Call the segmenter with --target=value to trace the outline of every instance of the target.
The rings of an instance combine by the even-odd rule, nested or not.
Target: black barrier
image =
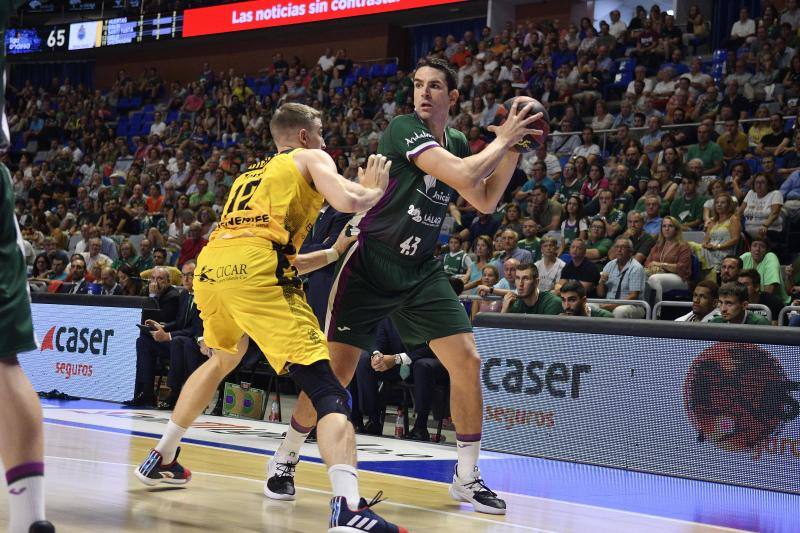
[[[475,334],[482,360],[481,377],[484,395],[483,444],[489,450],[593,464],[796,493],[800,492],[800,331],[771,327],[682,323],[486,313],[477,316]]]
[[[99,306],[106,307],[138,307],[144,310],[157,310],[158,306],[157,301],[148,297],[128,296],[98,295],[81,295],[50,293],[31,293],[31,299],[33,303],[65,305]]]

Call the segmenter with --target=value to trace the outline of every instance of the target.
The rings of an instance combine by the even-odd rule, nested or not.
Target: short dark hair
[[[768,239],[759,235],[758,235],[751,238],[751,245],[756,242],[762,242],[766,247],[768,251],[770,248]]]
[[[459,241],[459,243],[462,243],[463,241],[460,235],[456,233],[450,235],[448,241],[452,239],[455,239]]]
[[[708,289],[711,294],[712,299],[718,299],[719,291],[719,287],[714,281],[705,279],[707,280],[702,280],[698,282],[695,288],[702,287]],[[563,286],[562,289],[563,292]]]
[[[158,248],[154,248],[152,252],[153,254],[157,253],[161,253],[165,255],[165,257],[168,257],[168,254],[166,249],[162,247],[156,247]]]
[[[698,176],[693,173],[687,173],[681,177],[683,179],[694,183],[698,183],[699,179],[698,180]]]
[[[530,270],[533,278],[538,278],[539,274],[538,269],[535,264],[531,263],[523,263],[517,266],[517,272]]]
[[[417,69],[424,67],[429,67],[440,71],[445,75],[448,91],[451,91],[457,89],[457,75],[455,71],[446,60],[438,58],[421,58],[417,64]]]
[[[547,188],[543,185],[538,185],[534,187],[533,186],[532,191],[540,190],[539,191],[546,193],[544,194],[549,197],[549,192]]]
[[[739,270],[743,269],[743,261],[740,256],[734,255],[726,255],[723,259],[723,261],[727,259],[732,259],[736,261],[737,262],[737,266]]]
[[[737,282],[726,282],[719,288],[718,295],[719,297],[728,296],[735,296],[740,303],[748,301],[749,294],[747,287]]]
[[[560,291],[562,294],[566,292],[576,292],[580,299],[586,297],[586,289],[580,281],[574,279],[570,279],[561,287]]]
[[[752,282],[754,287],[759,288],[761,284],[761,277],[757,270],[753,269],[747,269],[739,272],[737,278],[745,277],[750,279]]]

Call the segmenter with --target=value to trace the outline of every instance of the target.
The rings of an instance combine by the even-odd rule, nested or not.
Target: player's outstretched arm
[[[457,192],[479,210],[483,212],[493,212],[500,197],[512,175],[518,159],[518,153],[509,151],[511,147],[527,135],[543,135],[542,131],[530,128],[531,124],[542,117],[541,113],[528,116],[534,104],[533,100],[520,109],[518,104],[522,98],[517,98],[509,111],[508,119],[500,126],[489,127],[496,134],[496,138],[479,153],[462,159],[453,155],[443,148],[437,147],[421,153],[416,159],[415,163],[421,170],[453,187]]]
[[[361,178],[360,183],[353,183],[339,175],[333,159],[325,152],[321,150],[304,150],[295,157],[295,161],[299,164],[301,172],[312,180],[316,188],[328,201],[332,207],[341,212],[348,213],[354,213],[368,210],[380,200],[387,186],[389,171],[391,164],[384,156],[374,155],[370,156],[365,170],[360,170],[359,174]]]

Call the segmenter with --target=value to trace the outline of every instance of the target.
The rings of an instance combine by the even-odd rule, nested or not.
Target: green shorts
[[[329,301],[326,333],[329,340],[355,346],[368,351],[374,349],[374,337],[378,324],[387,317],[391,319],[405,345],[410,348],[435,339],[473,331],[468,316],[451,286],[441,264],[433,259],[423,261],[406,259],[376,240],[360,238],[339,261]]]
[[[14,207],[14,198],[8,169],[0,162],[0,266],[0,330],[3,339],[0,343],[0,358],[12,357],[21,352],[33,350],[36,346],[33,331],[24,255],[19,243],[21,239],[16,221]]]

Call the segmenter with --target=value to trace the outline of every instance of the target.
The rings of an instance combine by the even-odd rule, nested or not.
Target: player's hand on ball
[[[384,191],[388,185],[389,173],[391,166],[391,162],[383,155],[378,154],[376,155],[370,155],[367,162],[366,168],[359,168],[359,183],[366,188],[376,188]]]
[[[545,142],[549,129],[549,117],[543,105],[535,99],[525,96],[520,96],[507,100],[504,104],[506,115],[503,121],[496,121],[494,125],[487,127],[511,149],[518,152],[530,152]]]

